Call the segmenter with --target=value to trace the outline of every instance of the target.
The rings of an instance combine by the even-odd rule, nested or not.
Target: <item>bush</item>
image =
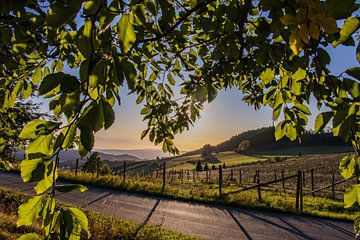
[[[210,170],[209,169],[208,163],[205,163],[204,168],[203,170],[206,171]]]
[[[200,161],[198,161],[196,167],[196,171],[203,171],[203,166],[202,166]]]

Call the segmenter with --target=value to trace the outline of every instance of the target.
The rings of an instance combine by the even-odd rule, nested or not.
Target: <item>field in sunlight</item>
[[[208,162],[209,168],[213,165],[217,166],[225,164],[228,167],[238,166],[239,165],[264,161],[268,160],[267,158],[260,156],[243,155],[232,151],[228,151],[226,152],[222,152],[214,154],[215,158],[220,162],[216,163],[212,163]],[[195,155],[187,156],[183,156],[171,159],[167,163],[169,169],[173,170],[177,170],[186,169],[193,170],[195,167],[197,162],[200,161],[203,165],[205,162],[199,153]]]

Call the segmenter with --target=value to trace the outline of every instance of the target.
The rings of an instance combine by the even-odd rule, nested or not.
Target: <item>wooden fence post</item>
[[[336,200],[335,199],[335,174],[332,174],[332,199]]]
[[[193,182],[195,182],[195,172],[196,170],[194,168],[193,173]]]
[[[233,175],[233,169],[231,169],[231,175],[230,180],[233,181],[234,180]]]
[[[127,180],[126,179],[126,161],[124,161],[123,166],[123,181]]]
[[[302,179],[303,187],[307,186],[306,185],[305,172],[304,170],[302,173]]]
[[[260,178],[260,175],[259,173],[257,177],[257,181],[258,189],[257,187],[258,191],[258,199],[260,203],[262,201],[261,194]]]
[[[75,172],[75,176],[76,176],[78,172],[78,168],[79,160],[77,157],[76,161]]]
[[[274,179],[276,182],[277,178],[277,172],[278,171],[274,170]],[[275,182],[275,184],[276,184],[276,183]]]
[[[302,178],[303,176],[303,174],[299,176],[301,177],[300,181],[300,210],[303,211],[303,186],[302,182],[304,182]]]
[[[166,178],[166,163],[164,160],[163,165],[163,172],[162,187],[162,194],[163,194],[165,190]]]
[[[301,171],[298,171],[297,181],[296,196],[296,209],[301,209],[299,210],[303,211],[303,182],[302,177],[303,175]]]
[[[98,156],[97,160],[96,171],[96,178],[100,177],[99,176],[99,171],[100,163],[100,159]]]
[[[242,171],[243,170],[239,169],[239,182],[241,185],[242,181]]]
[[[281,172],[282,178],[282,184],[283,190],[285,193],[285,182],[284,177],[285,173],[284,175],[284,171],[282,168]]]
[[[219,196],[222,197],[222,175],[223,177],[222,172],[222,167],[220,164],[219,169]]]
[[[155,179],[156,178],[157,180],[158,176],[159,170],[157,168],[156,173]]]
[[[314,183],[314,169],[311,169],[311,191],[314,191],[315,188]],[[312,193],[312,197],[313,196],[316,194]]]
[[[297,179],[296,192],[296,208],[298,211],[299,207],[299,199],[300,201],[299,196],[300,188],[301,182],[300,184],[301,177],[301,173],[302,172],[298,171]]]

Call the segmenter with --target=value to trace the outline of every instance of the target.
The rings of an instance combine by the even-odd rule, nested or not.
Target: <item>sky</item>
[[[175,145],[182,151],[187,151],[197,149],[201,147],[205,144],[216,144],[228,139],[232,136],[247,130],[270,126],[272,125],[272,114],[269,107],[265,107],[259,110],[255,111],[253,107],[248,105],[242,101],[242,95],[238,89],[228,89],[220,92],[215,100],[209,104],[205,104],[204,109],[201,113],[201,118],[188,130],[179,135],[175,136]],[[133,149],[156,148],[161,148],[161,146],[155,146],[146,138],[140,141],[140,135],[142,130],[146,129],[146,122],[142,122],[142,117],[140,114],[141,106],[135,104],[136,96],[126,95],[126,89],[121,90],[122,100],[122,105],[116,108],[116,119],[114,125],[106,131],[101,131],[96,134],[95,149]],[[355,56],[355,52],[353,47],[338,47],[335,49],[329,46],[328,50],[332,58],[331,69],[333,73],[338,74],[351,67],[358,66]],[[310,107],[313,114],[309,119],[309,124],[308,129],[313,128],[315,119],[318,111],[313,103]]]
[[[235,135],[247,130],[270,126],[272,125],[272,114],[269,107],[264,107],[256,112],[253,107],[248,105],[241,100],[242,96],[239,90],[233,89],[229,89],[220,91],[215,100],[209,104],[204,104],[204,109],[201,113],[201,118],[187,131],[175,136],[175,145],[182,151],[188,151],[197,149],[206,144],[210,144],[214,145],[226,140]],[[120,92],[122,102],[121,106],[116,106],[115,109],[116,116],[114,124],[107,130],[102,130],[95,134],[95,144],[94,149],[120,149],[124,150],[135,149],[161,149],[161,144],[156,146],[146,138],[140,139],[141,132],[146,129],[146,122],[143,122],[140,113],[142,106],[136,104],[136,96],[132,95],[127,95],[128,90],[125,86]],[[344,47],[340,46],[335,49],[327,47],[332,60],[330,68],[334,74],[339,74],[348,68],[358,66],[355,56],[355,51],[354,47]],[[314,104],[310,104],[310,109],[313,115],[309,117],[309,124],[308,129],[313,128],[315,119],[318,112]],[[46,101],[40,108],[44,111],[48,111],[48,105]],[[76,73],[71,71],[72,75]]]

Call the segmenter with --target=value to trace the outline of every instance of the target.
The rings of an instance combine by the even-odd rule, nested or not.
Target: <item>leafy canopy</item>
[[[248,0],[173,0],[141,0],[137,1],[103,0],[74,1],[70,0],[14,1],[0,0],[0,37],[0,73],[1,109],[6,112],[17,99],[25,99],[30,96],[34,85],[39,87],[35,94],[50,100],[49,108],[57,116],[62,116],[65,122],[33,122],[26,126],[20,136],[29,141],[25,159],[22,164],[22,175],[25,181],[37,181],[36,191],[43,194],[43,198],[33,200],[19,209],[20,224],[29,223],[25,209],[34,208],[31,218],[42,216],[46,235],[57,234],[62,238],[76,238],[82,230],[89,232],[85,216],[71,208],[54,211],[53,206],[56,194],[56,182],[60,151],[76,145],[83,157],[94,147],[94,132],[109,128],[114,122],[114,105],[122,103],[118,90],[126,84],[132,93],[137,96],[137,103],[143,106],[141,113],[149,126],[140,135],[161,146],[165,152],[178,153],[173,141],[175,135],[189,128],[199,117],[204,102],[211,102],[221,89],[236,88],[243,93],[243,101],[258,109],[266,105],[273,109],[273,117],[277,124],[275,130],[275,139],[288,138],[295,141],[304,132],[311,112],[307,106],[313,96],[320,110],[327,109],[316,118],[316,130],[320,131],[330,122],[333,126],[333,134],[353,143],[356,154],[360,154],[359,139],[360,135],[359,112],[360,82],[359,65],[346,70],[339,76],[332,74],[328,67],[332,60],[327,50],[340,45],[353,47],[356,58],[360,63],[359,19],[355,12],[360,6],[353,0],[291,0],[287,1],[269,0],[252,1]],[[346,178],[352,174],[359,176],[354,159],[343,160],[340,168]],[[45,203],[39,206],[35,200]]]

